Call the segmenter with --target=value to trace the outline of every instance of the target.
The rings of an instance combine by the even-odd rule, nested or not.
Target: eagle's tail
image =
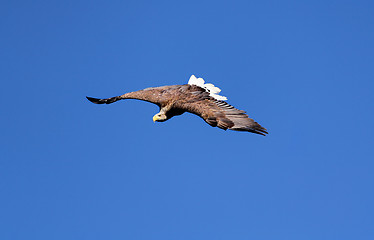
[[[113,97],[105,99],[101,99],[89,97],[86,97],[87,99],[93,103],[98,104],[110,104],[119,100],[124,99],[120,96],[115,96],[117,97]]]

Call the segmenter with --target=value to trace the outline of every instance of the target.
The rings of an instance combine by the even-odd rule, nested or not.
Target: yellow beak
[[[154,122],[158,119],[156,115],[154,116],[153,117],[153,122]]]

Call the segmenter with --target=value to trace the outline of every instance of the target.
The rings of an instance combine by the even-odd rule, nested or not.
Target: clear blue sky
[[[374,239],[374,126],[374,1],[138,1],[4,1],[0,3],[0,80],[1,115],[0,154],[0,239],[64,240],[68,239],[205,240],[234,240]],[[185,84],[192,73],[221,88],[229,103],[243,110],[269,130],[268,137],[213,128],[194,115],[185,114],[163,123],[152,123],[152,116],[159,111],[157,106],[139,101],[123,101],[106,106],[90,104],[84,96],[109,97],[152,86]]]

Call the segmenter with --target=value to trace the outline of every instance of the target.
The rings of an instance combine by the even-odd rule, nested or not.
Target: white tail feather
[[[212,84],[209,83],[205,84],[205,81],[201,78],[197,78],[193,75],[189,78],[188,84],[193,85],[195,85],[203,88],[208,92],[210,93],[210,96],[218,100],[224,101],[228,99],[224,96],[219,95],[219,94],[221,91],[222,90]]]

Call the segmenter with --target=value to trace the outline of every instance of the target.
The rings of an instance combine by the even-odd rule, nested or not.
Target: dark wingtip
[[[261,134],[259,135],[267,136],[265,135],[269,133],[267,131],[265,128],[261,127],[262,128],[258,128],[254,129],[254,133]]]
[[[94,98],[86,96],[87,99],[91,102],[97,104],[102,104],[106,102],[101,101],[101,99]]]
[[[122,99],[121,96],[118,96],[105,99],[101,99],[89,97],[86,96],[87,99],[93,103],[98,104],[110,104],[117,101]]]
[[[268,134],[268,132],[264,130],[260,129],[256,129],[253,128],[245,130],[249,132],[250,132],[264,136],[268,136],[265,134]]]
[[[257,131],[259,130],[255,131],[254,133],[259,134],[263,136],[267,136],[268,132],[266,131]]]
[[[268,135],[267,129],[263,127],[256,122],[255,123],[256,125],[254,126],[249,128],[248,131],[254,133],[259,134],[265,136],[266,136],[267,133]]]
[[[263,127],[259,124],[256,122],[255,121],[255,126],[252,128],[257,132],[255,133],[262,134],[260,135],[266,136],[267,133],[268,135],[267,129]]]

